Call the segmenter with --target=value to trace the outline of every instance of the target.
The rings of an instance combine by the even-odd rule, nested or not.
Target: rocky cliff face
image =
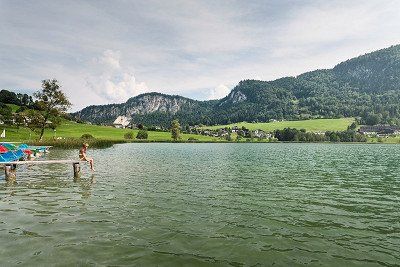
[[[226,104],[234,104],[242,102],[246,100],[247,100],[247,96],[242,92],[239,90],[233,90],[226,98],[222,99],[220,104],[218,105],[221,106],[222,106]]]
[[[128,100],[124,107],[124,111],[125,115],[140,114],[147,114],[155,112],[164,112],[168,113],[175,114],[185,105],[193,105],[194,100],[187,99],[179,96],[166,96],[166,95],[151,93],[153,94],[146,94],[135,97]]]
[[[82,120],[97,123],[111,123],[117,116],[123,115],[129,118],[135,117],[137,115],[145,115],[159,112],[171,115],[174,115],[183,109],[187,110],[189,109],[196,108],[201,102],[179,96],[174,96],[157,93],[149,93],[147,94],[143,94],[129,99],[126,103],[118,104],[91,106],[87,107],[80,111],[71,115]]]

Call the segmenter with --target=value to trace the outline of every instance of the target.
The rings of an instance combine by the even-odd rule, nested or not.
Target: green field
[[[82,134],[90,134],[98,139],[111,140],[124,140],[124,134],[128,132],[134,132],[135,137],[138,131],[139,130],[123,129],[119,129],[109,126],[100,126],[87,124],[83,124],[70,121],[64,121],[56,130],[46,129],[44,137],[47,139],[55,137],[68,138],[78,138],[82,136]],[[6,138],[2,139],[2,141],[33,141],[38,139],[38,135],[33,133],[32,131],[24,127],[19,128],[6,126],[0,126],[0,130],[6,129]],[[168,132],[164,132],[148,131],[148,140],[153,141],[171,141],[171,134]],[[219,139],[217,138],[200,135],[188,134],[181,134],[181,140],[184,141],[191,137],[195,138],[200,141],[219,141]]]
[[[354,122],[354,118],[342,118],[338,119],[315,119],[311,120],[289,121],[284,121],[264,123],[251,123],[243,122],[226,125],[206,126],[202,129],[218,129],[228,127],[235,127],[233,126],[243,127],[243,126],[250,130],[254,130],[259,129],[267,132],[271,132],[278,129],[291,128],[304,129],[308,131],[316,132],[335,131],[341,131],[346,130],[349,125]]]
[[[387,137],[380,137],[382,138],[374,137],[368,137],[367,140],[368,143],[378,143],[395,144],[399,144],[400,142],[400,136],[391,136]]]
[[[12,111],[12,112],[16,112],[20,107],[20,106],[13,104],[5,104],[10,107],[11,107]]]

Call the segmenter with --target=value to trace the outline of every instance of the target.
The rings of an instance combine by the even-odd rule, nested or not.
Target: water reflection
[[[96,183],[95,176],[93,173],[89,178],[74,177],[74,182],[79,185],[80,189],[80,194],[83,196],[81,197],[86,199],[89,198],[92,194],[92,185]]]

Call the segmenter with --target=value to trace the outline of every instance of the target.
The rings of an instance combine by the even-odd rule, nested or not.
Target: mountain
[[[188,119],[191,123],[195,123],[202,118],[197,116],[204,113],[210,112],[215,101],[198,101],[176,95],[168,95],[154,92],[139,95],[130,99],[125,103],[120,104],[98,105],[89,106],[76,113],[72,114],[73,116],[82,120],[94,123],[112,123],[118,115],[124,115],[133,118],[137,123],[141,122],[147,125],[160,125],[160,120],[167,120],[168,124],[175,116],[179,117],[185,114],[189,114]]]
[[[90,106],[72,115],[76,118],[96,123],[110,123],[119,115],[124,115],[132,118],[135,122],[150,125],[168,126],[172,119],[177,118],[184,124],[222,124],[243,121],[268,121],[272,119],[280,120],[282,119],[291,120],[313,118],[360,117],[367,121],[374,116],[374,122],[400,124],[400,44],[348,60],[337,65],[332,69],[317,70],[305,73],[295,77],[286,77],[272,81],[248,80],[242,80],[224,99],[209,101],[198,101],[182,97],[153,93],[143,94],[129,99],[127,103],[95,106]]]

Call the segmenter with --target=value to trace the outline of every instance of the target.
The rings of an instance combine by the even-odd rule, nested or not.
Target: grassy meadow
[[[20,106],[13,104],[5,104],[11,108],[12,112],[16,112],[20,107]]]
[[[124,134],[132,131],[135,137],[138,131],[139,130],[123,129],[119,129],[109,126],[102,126],[78,123],[71,121],[64,121],[55,131],[46,128],[45,132],[44,139],[48,140],[60,137],[67,139],[79,138],[84,134],[90,134],[98,140],[107,140],[116,142],[119,141],[131,141],[124,139]],[[33,142],[38,139],[38,135],[34,133],[26,127],[19,127],[21,128],[6,126],[0,126],[0,130],[6,129],[6,138],[2,139],[2,141],[27,142]],[[171,134],[168,132],[164,132],[148,131],[148,141],[171,141]],[[182,141],[186,141],[190,138],[194,138],[200,141],[219,141],[219,139],[217,138],[200,135],[188,134],[181,134]]]
[[[238,126],[239,127],[245,127],[250,130],[254,130],[259,129],[264,131],[269,132],[273,131],[277,129],[291,128],[304,129],[308,131],[314,132],[337,131],[341,131],[346,130],[349,125],[354,122],[354,118],[341,118],[337,119],[316,119],[310,120],[288,121],[282,121],[263,123],[253,123],[243,122],[225,125],[208,126],[204,126],[203,129],[217,129],[221,128]]]

